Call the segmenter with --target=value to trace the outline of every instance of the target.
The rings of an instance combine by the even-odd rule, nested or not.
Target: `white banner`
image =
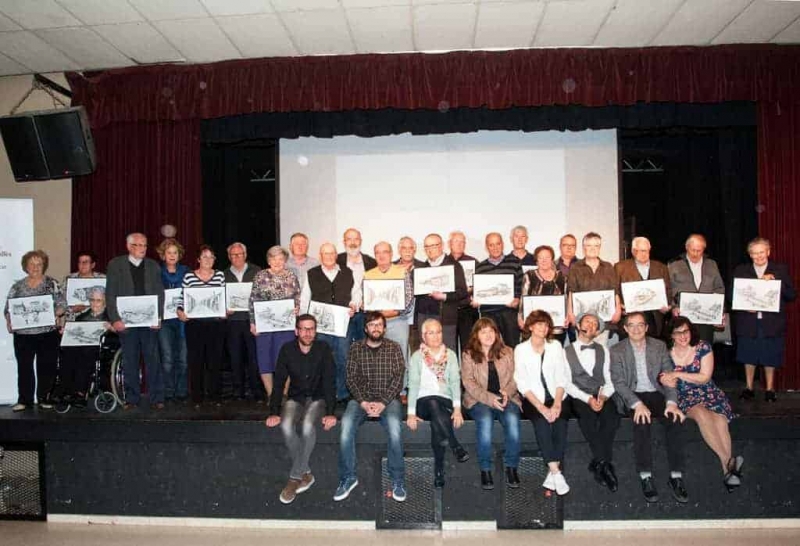
[[[24,253],[34,248],[33,199],[0,199],[0,218],[3,218],[3,228],[0,232],[0,290],[3,306],[12,283],[24,277],[25,273],[21,267],[21,259]],[[13,339],[4,325],[0,330],[0,404],[14,404],[17,400],[17,369],[13,346]]]

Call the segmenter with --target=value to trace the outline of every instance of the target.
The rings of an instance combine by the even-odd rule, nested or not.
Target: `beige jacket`
[[[461,379],[465,390],[462,403],[465,408],[469,409],[479,402],[492,408],[492,403],[496,396],[488,391],[488,362],[476,363],[467,351],[462,354],[461,373]],[[514,361],[513,350],[506,346],[501,357],[494,362],[496,367],[501,390],[508,394],[510,401],[521,407],[521,401],[516,383],[514,379]]]

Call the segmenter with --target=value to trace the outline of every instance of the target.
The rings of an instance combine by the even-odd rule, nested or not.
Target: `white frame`
[[[184,287],[183,306],[184,312],[189,319],[208,318],[222,318],[226,316],[227,312],[225,302],[225,286],[205,286],[203,287]],[[215,311],[209,307],[205,303],[209,298],[213,298],[219,302],[219,309]],[[199,300],[201,305],[190,309],[189,306],[192,300]]]
[[[610,321],[616,312],[616,299],[614,290],[599,290],[595,291],[573,292],[571,296],[572,298],[572,310],[576,318],[584,313],[591,312],[598,315],[604,321]],[[601,307],[605,307],[605,310],[600,310]],[[603,306],[603,301],[607,303]]]
[[[295,303],[295,299],[283,299],[279,300],[271,300],[253,301],[256,331],[259,333],[264,333],[290,331],[294,331],[296,322]],[[278,318],[273,322],[267,313]],[[290,317],[289,321],[281,320]]]
[[[116,298],[117,311],[122,321],[126,328],[133,328],[156,327],[159,325],[158,302],[158,295],[144,295],[142,296],[120,296]],[[144,314],[145,312],[149,315],[140,322],[126,321],[123,317],[123,313],[131,313]]]
[[[538,265],[522,265],[521,267],[523,274],[523,275],[529,271],[533,271],[538,269]]]
[[[473,301],[481,305],[506,305],[512,302],[514,298],[514,274],[475,274],[473,280],[474,280],[473,291]],[[480,293],[493,290],[504,290],[505,292],[501,294],[483,295]]]
[[[453,265],[446,265],[435,267],[418,267],[413,269],[414,279],[414,295],[426,295],[435,292],[439,292],[446,293],[455,291],[455,274]],[[438,287],[433,285],[438,283]],[[433,278],[437,280],[432,282]]]
[[[175,319],[178,318],[177,313],[177,308],[182,305],[183,295],[183,288],[171,288],[164,290],[164,306],[162,312],[163,320]],[[169,305],[175,301],[175,307],[170,309]]]
[[[72,347],[95,346],[99,347],[101,337],[106,331],[105,323],[100,321],[87,321],[83,322],[65,322],[60,345],[62,347]],[[83,334],[89,336],[93,336],[97,334],[95,339],[91,337],[91,341],[85,338],[78,338]],[[88,328],[92,329],[88,335],[82,332]]]
[[[405,279],[364,279],[362,288],[363,308],[365,311],[376,310],[392,310],[403,311],[405,308]],[[400,302],[394,303],[384,296],[389,292],[400,293]],[[376,293],[374,297],[369,296]]]
[[[8,303],[9,316],[12,330],[16,331],[34,328],[53,326],[56,324],[55,319],[55,304],[53,296],[50,294],[14,298],[9,298]],[[23,305],[23,312],[26,308],[37,307],[43,310],[33,312],[36,313],[36,323],[32,324],[28,323],[21,314],[15,313],[15,306]]]
[[[659,278],[646,280],[621,283],[621,289],[624,306],[626,313],[635,312],[653,311],[668,307],[668,302],[664,280]],[[647,301],[637,302],[639,295],[644,291],[651,292],[650,297]]]
[[[317,320],[317,332],[343,338],[346,337],[350,319],[350,308],[346,307],[323,303],[311,300],[309,303],[308,313],[314,315]],[[334,321],[333,328],[330,327],[324,317],[328,312],[330,317]]]
[[[468,288],[473,288],[473,279],[475,272],[476,264],[476,260],[465,260],[463,261],[459,261],[460,266],[461,265],[464,272],[466,284]]]
[[[523,296],[523,322],[533,310],[539,309],[548,313],[553,321],[555,328],[563,328],[566,321],[566,295],[532,295],[530,296]]]
[[[238,282],[234,283],[226,283],[225,288],[225,298],[227,311],[249,311],[249,301],[252,289],[252,282]],[[245,302],[245,306],[234,306],[231,301],[233,297],[240,298],[244,297]]]
[[[107,280],[108,279],[101,277],[95,278],[67,278],[65,290],[66,292],[66,304],[69,306],[89,306],[88,293],[87,289],[98,287],[105,289]],[[75,291],[81,290],[86,294],[86,299],[81,299],[75,296]]]
[[[771,312],[775,313],[780,311],[781,295],[781,280],[772,280],[741,278],[734,278],[733,286],[732,305],[732,310],[748,311]]]
[[[706,293],[682,292],[679,298],[679,306],[680,316],[686,317],[694,324],[700,324],[717,325],[722,324],[723,320],[725,298],[724,294]],[[699,307],[698,309],[692,304],[696,303]]]

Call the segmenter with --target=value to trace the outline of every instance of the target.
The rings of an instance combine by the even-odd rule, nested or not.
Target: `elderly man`
[[[131,233],[126,240],[128,254],[111,259],[107,267],[106,303],[108,315],[114,329],[119,335],[123,353],[125,388],[125,410],[138,406],[140,399],[140,381],[139,368],[140,356],[144,359],[150,405],[159,410],[164,408],[164,390],[163,375],[158,352],[158,326],[147,328],[126,328],[117,308],[117,297],[153,295],[158,297],[158,315],[160,320],[163,313],[164,301],[164,290],[159,263],[146,257],[147,247],[147,239],[142,233]]]
[[[658,279],[663,280],[668,298],[670,293],[670,281],[668,267],[660,261],[650,259],[651,242],[645,237],[635,237],[631,245],[632,259],[628,259],[618,262],[614,267],[620,282],[620,293],[622,283]],[[648,326],[648,330],[653,337],[661,338],[664,324],[664,314],[669,312],[669,306],[664,306],[658,311],[648,311],[644,313]]]
[[[308,238],[304,233],[296,232],[290,236],[289,253],[290,255],[286,263],[286,267],[292,270],[303,288],[306,276],[306,272],[311,268],[319,265],[319,261],[315,258],[307,255],[309,245]]]
[[[469,304],[469,298],[463,269],[457,260],[453,257],[444,253],[442,236],[436,234],[430,234],[424,238],[424,249],[428,259],[417,269],[452,265],[454,269],[455,283],[455,291],[446,293],[435,291],[429,294],[416,296],[415,311],[415,323],[420,325],[429,318],[433,318],[439,321],[443,327],[443,341],[446,346],[454,350],[457,346],[456,331],[459,307]]]
[[[521,225],[517,225],[510,231],[510,240],[512,244],[512,250],[508,257],[516,260],[519,265],[532,266],[536,265],[536,260],[535,256],[527,251],[526,246],[529,240],[527,227]]]
[[[355,284],[359,287],[362,285],[364,274],[367,270],[373,269],[376,265],[375,259],[368,255],[361,253],[362,238],[360,232],[354,228],[348,228],[343,235],[343,240],[345,251],[339,254],[337,258],[337,262],[340,267],[347,267],[352,271]],[[351,342],[363,339],[365,335],[364,328],[364,312],[358,309],[350,321],[348,328],[347,339]]]
[[[560,238],[559,249],[560,255],[556,262],[556,267],[562,274],[567,279],[572,266],[576,260],[577,238],[571,234],[566,234]]]
[[[406,270],[411,271],[416,267],[421,266],[424,262],[416,258],[417,244],[411,237],[405,236],[398,241],[398,250],[400,257],[393,263],[403,266]]]
[[[725,294],[725,286],[715,261],[705,256],[706,244],[706,238],[699,234],[690,234],[685,243],[685,253],[668,264],[668,268],[670,279],[670,298],[674,306],[673,313],[676,317],[680,315],[680,296],[682,292],[712,294]],[[714,325],[696,324],[700,340],[701,339],[713,344]]]
[[[361,285],[354,282],[353,273],[349,268],[340,266],[337,262],[337,256],[336,247],[330,243],[324,243],[320,248],[320,265],[309,269],[306,275],[306,280],[301,291],[300,311],[305,312],[308,308],[311,300],[350,308],[351,318],[361,303]],[[317,337],[329,345],[332,349],[336,366],[336,377],[337,397],[338,401],[345,401],[349,395],[346,385],[346,371],[347,355],[350,344],[349,339],[321,333]]]
[[[645,499],[649,502],[658,502],[658,494],[652,474],[651,422],[654,418],[660,420],[665,429],[670,476],[668,484],[676,501],[684,504],[689,500],[682,476],[685,443],[682,424],[686,418],[677,405],[677,392],[675,388],[663,385],[659,379],[662,374],[673,371],[674,367],[665,343],[647,335],[647,324],[641,312],[627,314],[623,325],[629,337],[611,348],[611,380],[619,397],[615,398],[620,412],[631,416],[633,420],[634,446],[636,465]]]
[[[472,306],[478,309],[482,317],[492,318],[498,327],[506,345],[514,347],[519,343],[520,333],[517,319],[522,283],[522,270],[518,257],[512,254],[504,255],[504,247],[502,236],[498,233],[494,232],[486,235],[485,242],[488,258],[476,265],[475,274],[480,275],[490,274],[495,275],[509,274],[513,276],[514,282],[513,299],[506,305],[481,305],[473,299]]]
[[[264,400],[265,392],[260,377],[256,361],[256,353],[255,342],[250,330],[249,311],[229,311],[228,316],[226,336],[226,343],[231,363],[233,394],[237,399],[243,399],[247,395],[258,401]],[[227,249],[230,267],[224,271],[225,283],[252,283],[255,276],[262,268],[247,261],[247,248],[242,242],[233,242]]]
[[[470,304],[468,299],[458,308],[457,333],[460,350],[456,350],[456,347],[451,347],[460,357],[461,353],[465,350],[474,324],[478,318],[476,310]],[[473,257],[465,253],[466,241],[466,235],[461,231],[454,231],[449,234],[448,241],[448,246],[451,257],[460,262],[469,261],[473,261],[477,266],[477,260]],[[468,286],[468,292],[472,294],[472,288]]]

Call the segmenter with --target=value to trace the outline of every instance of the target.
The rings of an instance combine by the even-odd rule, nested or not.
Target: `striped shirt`
[[[503,257],[499,263],[494,264],[488,259],[477,264],[475,270],[475,275],[492,274],[511,274],[514,278],[514,298],[519,298],[521,294],[523,276],[521,266],[517,258],[511,254]],[[481,305],[481,312],[485,313],[495,311],[509,309],[504,305]]]
[[[182,286],[183,288],[206,287],[218,287],[225,286],[225,281],[224,272],[220,270],[215,270],[213,276],[207,281],[203,281],[193,270],[186,273],[183,279]]]

